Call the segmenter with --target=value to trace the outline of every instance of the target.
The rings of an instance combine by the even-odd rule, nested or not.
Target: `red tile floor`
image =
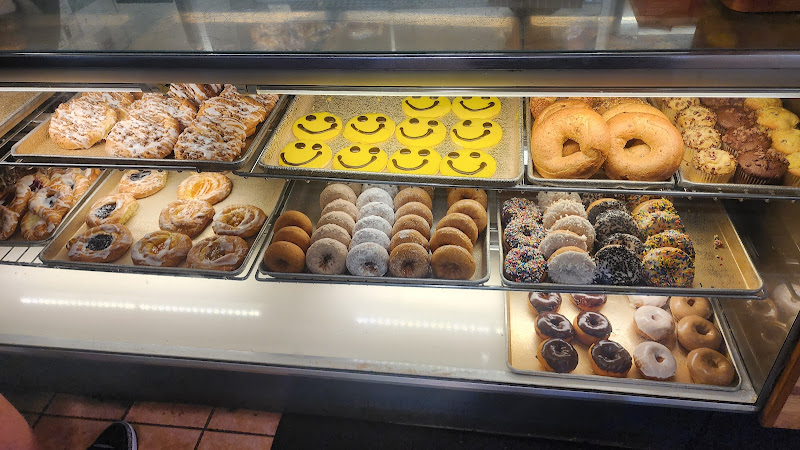
[[[145,402],[121,402],[96,399],[68,394],[7,392],[3,395],[19,410],[32,427],[42,450],[56,449],[61,450],[86,449],[111,421],[126,420],[133,425],[137,433],[140,450],[159,449],[184,450],[231,449],[270,449],[281,417],[280,413],[248,410],[234,410],[197,405]]]

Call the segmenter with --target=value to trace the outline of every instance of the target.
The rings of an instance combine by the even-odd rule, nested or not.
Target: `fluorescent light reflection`
[[[479,334],[488,334],[492,331],[490,327],[471,324],[465,324],[435,321],[405,320],[377,317],[356,317],[356,323],[360,325],[369,325],[402,328],[410,328],[440,330],[451,332],[457,332]],[[502,336],[503,330],[499,328],[494,331]]]
[[[105,309],[113,309],[136,310],[151,312],[164,312],[205,315],[215,315],[241,317],[260,317],[262,313],[258,310],[248,310],[224,308],[206,307],[194,307],[167,305],[139,304],[124,302],[91,301],[75,300],[40,299],[31,298],[22,298],[20,302],[24,304],[69,307],[81,307]]]

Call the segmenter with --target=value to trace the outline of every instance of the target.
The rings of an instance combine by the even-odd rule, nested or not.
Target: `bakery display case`
[[[121,3],[100,0],[33,11],[23,6],[0,17],[8,38],[0,55],[0,101],[11,106],[0,111],[2,207],[9,212],[19,185],[53,203],[63,194],[39,194],[57,176],[103,171],[92,187],[40,240],[0,240],[0,384],[121,395],[142,385],[134,375],[95,384],[80,381],[88,367],[162,377],[176,386],[147,389],[156,397],[217,398],[180,382],[226,376],[244,381],[223,388],[233,401],[294,411],[330,412],[400,421],[520,432],[545,413],[523,420],[509,413],[566,401],[761,413],[782,394],[800,331],[800,237],[797,233],[800,191],[793,179],[800,148],[796,117],[800,110],[800,44],[796,34],[797,12],[758,15],[757,23],[776,23],[752,42],[734,29],[748,18],[716,1],[683,2],[660,10],[636,1],[470,2],[229,2]],[[166,204],[204,200],[202,188],[180,190],[194,177],[224,179],[228,190],[209,207],[175,267],[160,267],[141,255],[143,236],[170,230]],[[225,220],[245,221],[227,209],[244,203],[264,214],[242,242],[243,257],[221,271],[183,260],[199,243],[222,236]],[[558,347],[575,358],[556,362],[544,353],[557,351],[538,325],[544,314],[529,299],[529,292],[560,293],[560,313],[579,330],[604,313],[600,342],[571,336]],[[76,150],[59,145],[53,122],[96,123],[85,115],[63,116],[87,103],[112,116],[111,135]],[[757,164],[783,166],[779,175],[742,169],[740,139],[724,139],[733,115],[767,140]],[[172,139],[204,155],[188,161],[171,147],[156,158],[118,157],[108,147],[150,147],[155,128],[166,126]],[[690,145],[688,106],[713,116],[717,143],[706,148]],[[167,174],[156,189],[112,208],[109,197],[128,195],[119,182]],[[126,233],[91,237],[91,231],[114,211],[135,205]],[[699,176],[701,153],[710,149],[732,162],[726,180]],[[97,106],[85,92],[129,93],[126,107]],[[686,324],[673,301],[704,305],[699,325]],[[639,315],[649,307],[670,326],[656,339]],[[663,377],[647,369],[645,350],[676,365]],[[660,165],[655,175],[609,163],[612,151],[634,155],[622,166]],[[187,100],[193,116],[183,125],[162,105]],[[713,337],[714,356],[683,339],[692,331]],[[698,376],[697,360],[727,368],[723,379]],[[125,121],[151,131],[114,138],[114,128]],[[85,246],[102,260],[77,260],[72,249],[87,234]],[[219,244],[202,254],[208,259],[226,258],[233,248]],[[620,362],[599,368],[595,354],[613,350]],[[599,128],[592,132],[561,127],[576,117]],[[178,246],[171,235],[147,247],[155,253]],[[589,159],[570,173],[553,169],[581,156]],[[237,152],[223,160],[207,150],[233,146]],[[423,238],[417,242],[393,238],[410,228]],[[400,246],[423,250],[412,257],[393,256]],[[643,120],[629,136],[617,122]],[[770,122],[763,108],[779,108],[782,121]],[[27,203],[14,217],[45,213]],[[789,129],[783,148],[773,136],[777,129]],[[157,102],[143,117],[134,102]],[[583,309],[581,299],[599,297],[604,303]],[[409,203],[420,203],[424,212],[400,213]],[[384,228],[382,240],[356,233]],[[124,243],[116,261],[104,250]],[[62,380],[43,373],[54,367],[66,375]],[[246,127],[242,118],[252,113],[261,117]],[[566,217],[580,217],[581,224],[558,224]],[[480,410],[497,416],[482,423]]]

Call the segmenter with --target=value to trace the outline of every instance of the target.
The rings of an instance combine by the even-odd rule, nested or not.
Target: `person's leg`
[[[0,394],[0,449],[31,450],[37,449],[37,447],[33,433],[26,421],[14,407]]]

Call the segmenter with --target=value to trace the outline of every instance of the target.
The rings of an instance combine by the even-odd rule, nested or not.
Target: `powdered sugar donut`
[[[375,202],[380,202],[386,204],[394,210],[394,204],[392,196],[385,190],[377,187],[373,187],[364,189],[357,199],[356,206],[359,210],[368,203]]]
[[[542,223],[545,228],[549,229],[560,219],[567,216],[578,216],[583,218],[587,217],[586,211],[583,205],[580,201],[576,201],[569,199],[563,199],[553,203],[546,209],[542,219]]]
[[[330,212],[336,211],[340,211],[345,213],[349,215],[354,221],[358,220],[358,210],[355,205],[355,204],[345,199],[335,199],[327,204],[323,209],[320,216],[323,216]]]
[[[381,189],[385,191],[393,198],[396,196],[399,191],[399,187],[395,185],[381,184],[375,184],[365,183],[362,188],[362,192],[365,190],[372,188],[377,188]]]
[[[557,230],[566,230],[571,231],[581,236],[586,237],[586,243],[587,249],[592,249],[594,245],[596,235],[595,234],[595,230],[591,223],[585,218],[578,216],[568,216],[560,219],[551,227],[550,232]]]
[[[359,211],[357,219],[360,220],[368,216],[378,216],[383,218],[391,225],[393,225],[395,221],[395,213],[393,208],[381,202],[370,202],[363,206]]]
[[[360,230],[370,228],[378,230],[384,233],[388,236],[392,235],[392,227],[387,220],[379,216],[372,215],[374,216],[367,216],[360,219],[355,225],[353,229],[354,234]]]
[[[347,246],[349,246],[351,242],[351,235],[342,227],[333,223],[329,223],[319,227],[315,230],[310,238],[310,244],[322,239],[328,238],[336,240]]]
[[[390,241],[387,235],[382,231],[372,228],[364,228],[355,232],[350,243],[349,248],[351,249],[360,244],[367,242],[373,242],[382,246],[388,250],[390,246]]]
[[[352,275],[361,276],[377,277],[385,275],[388,269],[388,263],[389,255],[387,250],[379,244],[372,242],[366,242],[353,247],[348,253],[346,259],[346,265],[348,270]]]
[[[317,241],[309,247],[306,253],[306,266],[310,272],[317,274],[330,275],[341,274],[345,272],[348,251],[346,246],[339,241],[329,238],[324,238]]]

